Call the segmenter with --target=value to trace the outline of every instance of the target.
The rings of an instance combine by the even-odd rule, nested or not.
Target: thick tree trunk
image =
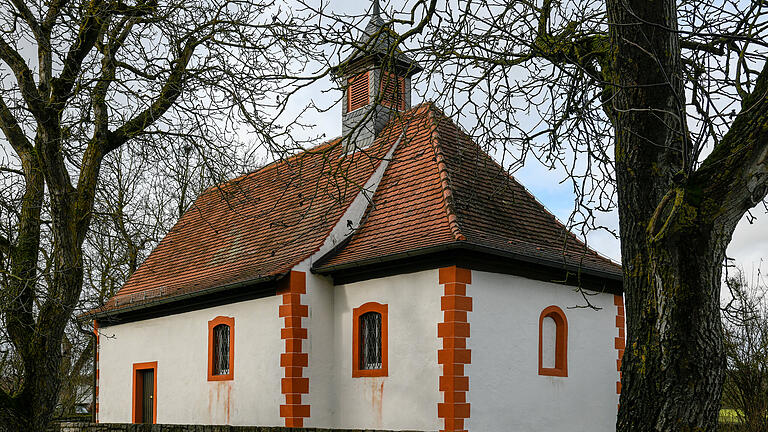
[[[636,431],[680,432],[716,430],[725,365],[719,311],[720,280],[725,250],[738,218],[717,218],[720,212],[705,208],[710,202],[703,199],[703,187],[691,179],[693,154],[686,128],[685,102],[675,0],[607,0],[613,58],[614,105],[616,136],[616,167],[628,336],[622,367],[623,377],[617,430],[621,432]]]
[[[721,271],[725,248],[729,236],[716,233],[709,227],[702,228],[710,232],[686,232],[676,220],[670,220],[660,238],[652,238],[652,234],[643,229],[634,230],[622,223],[622,236],[635,236],[636,241],[623,241],[622,253],[632,260],[625,260],[625,280],[628,339],[622,365],[623,381],[618,431],[713,431],[717,429],[717,418],[724,375],[724,356],[719,309]]]
[[[85,201],[87,213],[79,214],[77,190],[71,187],[59,145],[52,144],[60,141],[60,118],[52,115],[49,126],[39,126],[35,149],[30,149],[29,163],[24,166],[26,186],[19,223],[19,245],[11,256],[13,275],[10,285],[14,294],[8,306],[7,328],[12,341],[17,349],[23,365],[23,381],[19,390],[10,399],[0,400],[0,420],[10,432],[45,431],[56,409],[61,384],[62,344],[65,329],[80,296],[83,279],[82,245],[90,217],[92,200]],[[45,285],[46,295],[40,295],[38,264],[40,241],[41,210],[43,201],[44,185],[48,186],[50,200],[52,244],[52,275]],[[83,172],[88,168],[97,176],[99,167],[84,167]],[[100,156],[87,161],[96,164],[101,162]]]

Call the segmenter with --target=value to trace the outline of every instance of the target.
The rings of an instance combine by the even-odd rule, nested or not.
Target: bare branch
[[[41,27],[47,32],[51,29],[55,22],[61,11],[67,4],[68,0],[53,0],[50,4],[47,12],[46,13]]]
[[[60,77],[54,80],[52,86],[52,98],[55,105],[62,105],[68,96],[80,71],[82,63],[89,51],[94,47],[108,11],[108,4],[100,0],[95,0],[88,5],[88,12],[84,14],[83,18],[80,24],[76,41],[70,48],[65,60]]]
[[[23,158],[27,157],[28,154],[32,152],[32,146],[2,97],[0,95],[0,128],[16,153]]]
[[[43,99],[37,88],[31,71],[21,56],[13,47],[8,44],[3,36],[0,36],[0,57],[8,66],[13,72],[22,95],[28,107],[37,119],[41,119],[44,108]]]
[[[692,176],[690,188],[700,188],[706,191],[706,195],[700,198],[723,204],[730,224],[736,224],[746,211],[760,203],[768,194],[768,137],[765,132],[765,125],[768,125],[768,62],[766,62],[756,82],[754,91],[743,102],[743,110],[736,116],[730,129],[703,162],[699,170]],[[715,213],[720,213],[720,205],[710,209]]]
[[[132,138],[142,133],[170,108],[181,93],[187,65],[193,54],[195,49],[202,41],[189,38],[179,55],[173,62],[174,68],[160,92],[148,108],[138,114],[113,132],[106,143],[106,148],[102,150],[104,154],[111,152]]]
[[[23,171],[11,168],[4,167],[0,167],[0,172],[6,172],[16,174],[22,176],[26,175],[25,174]]]
[[[35,35],[38,36],[41,34],[41,28],[37,20],[34,15],[23,0],[11,0],[11,1],[18,11],[22,17],[30,27]]]
[[[6,251],[10,252],[13,246],[13,245],[10,240],[5,237],[2,235],[0,235],[0,249],[6,250]]]

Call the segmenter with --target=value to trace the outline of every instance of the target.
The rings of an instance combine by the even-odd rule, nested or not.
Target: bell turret
[[[366,147],[371,144],[384,127],[394,115],[411,107],[411,77],[423,69],[415,61],[410,58],[396,45],[400,37],[382,18],[378,0],[374,0],[371,19],[356,44],[353,52],[343,61],[332,69],[333,74],[343,87],[344,95],[342,106],[342,133],[347,151]]]

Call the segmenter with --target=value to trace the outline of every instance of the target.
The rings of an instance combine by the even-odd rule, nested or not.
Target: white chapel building
[[[333,71],[345,85],[342,120],[344,136],[210,189],[202,194],[107,305],[89,313],[97,330],[97,420],[104,423],[214,424],[426,431],[533,431],[606,432],[615,430],[624,329],[621,266],[589,249],[431,102],[411,106],[411,77],[420,71],[418,64],[391,46],[395,35],[375,12],[360,42],[371,49],[353,54]],[[582,308],[585,293],[596,308]]]

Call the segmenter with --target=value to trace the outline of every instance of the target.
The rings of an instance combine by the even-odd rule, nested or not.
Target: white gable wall
[[[333,362],[336,377],[335,390],[327,394],[335,399],[335,411],[334,428],[367,428],[374,429],[435,431],[441,429],[441,423],[437,417],[437,403],[441,401],[438,383],[441,369],[437,362],[437,351],[441,343],[437,336],[437,323],[443,319],[440,304],[442,288],[438,283],[437,269],[356,282],[335,287],[334,312],[334,337],[333,345],[336,357]],[[352,332],[353,310],[367,302],[375,302],[388,305],[388,377],[352,377]],[[311,425],[320,427],[324,425],[317,424],[311,419]]]
[[[308,340],[304,342],[304,351],[309,353],[308,367],[304,368],[304,376],[309,378],[309,394],[303,396],[303,403],[309,404],[311,416],[303,422],[305,426],[324,427],[331,427],[335,418],[336,402],[336,392],[334,385],[336,371],[334,367],[335,360],[334,345],[334,285],[330,278],[313,274],[306,268],[299,268],[298,271],[306,271],[307,277],[307,294],[302,296],[302,303],[309,306],[309,319],[304,319],[304,325],[308,330]]]
[[[157,361],[157,422],[279,426],[283,424],[278,408],[283,399],[280,386],[281,370],[278,355],[284,350],[280,336],[283,321],[277,317],[281,296],[263,298],[153,319],[106,327],[100,330],[99,369],[99,421],[130,423],[132,402],[132,368],[134,363]],[[235,317],[234,344],[234,381],[207,381],[208,353],[208,321],[218,316]]]
[[[618,398],[616,391],[617,372],[616,367],[617,352],[614,346],[616,308],[611,294],[596,294],[588,297],[591,303],[601,309],[568,309],[586,303],[581,295],[571,287],[502,274],[472,271],[472,284],[467,287],[467,295],[473,297],[473,311],[469,315],[471,336],[466,343],[471,350],[472,362],[465,368],[471,386],[466,398],[471,405],[471,417],[465,422],[469,431],[502,431],[531,432],[535,431],[606,432],[615,430]],[[542,310],[551,305],[559,306],[565,313],[568,323],[568,377],[538,376],[539,318]]]

